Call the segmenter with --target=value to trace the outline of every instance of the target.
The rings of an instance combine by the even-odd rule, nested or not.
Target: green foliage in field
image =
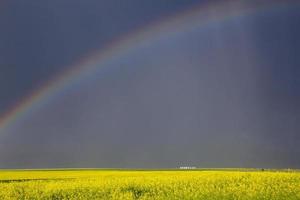
[[[124,200],[128,199],[133,200],[160,200],[169,199],[174,200],[197,199],[209,200],[238,199],[248,200],[252,199],[263,200],[284,200],[289,199],[300,200],[300,173],[296,172],[266,172],[217,171],[134,171],[82,170],[74,171],[0,171],[0,200],[13,199],[19,200],[50,199],[71,199],[78,200],[85,199]]]

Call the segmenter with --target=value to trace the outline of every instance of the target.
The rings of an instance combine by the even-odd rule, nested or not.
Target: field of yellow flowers
[[[258,200],[286,200],[291,199],[296,200],[300,200],[300,173],[293,171],[266,171],[222,170],[141,170],[39,170],[2,170],[0,173],[0,200],[14,199],[18,200],[51,199],[72,199],[77,200],[86,199],[90,200],[94,199],[115,200],[163,200],[167,199],[176,200],[194,199],[205,200],[225,200],[229,199]]]

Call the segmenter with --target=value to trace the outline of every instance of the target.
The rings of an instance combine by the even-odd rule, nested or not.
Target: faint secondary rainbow
[[[6,129],[36,108],[44,102],[46,102],[69,86],[80,80],[81,77],[94,71],[101,67],[100,65],[104,62],[122,54],[135,47],[136,45],[161,35],[165,32],[185,30],[184,27],[192,27],[196,24],[202,26],[215,22],[226,21],[230,19],[270,8],[285,6],[286,5],[297,1],[282,1],[278,0],[262,1],[251,1],[251,3],[244,4],[239,1],[232,1],[220,2],[216,3],[200,4],[197,6],[165,19],[161,21],[161,19],[157,20],[152,23],[130,33],[117,38],[108,44],[99,51],[93,53],[85,57],[70,67],[58,76],[51,80],[15,105],[0,117],[0,131]]]

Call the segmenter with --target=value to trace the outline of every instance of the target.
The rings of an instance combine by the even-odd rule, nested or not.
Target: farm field
[[[300,173],[295,171],[266,171],[244,170],[206,170],[201,170],[4,170],[0,171],[0,200],[14,199],[19,200],[32,199],[68,199],[81,200],[79,199],[130,200],[154,199],[161,200],[169,199],[180,200],[191,199],[208,200],[231,199],[256,200],[282,200],[291,199],[296,200],[300,199]]]

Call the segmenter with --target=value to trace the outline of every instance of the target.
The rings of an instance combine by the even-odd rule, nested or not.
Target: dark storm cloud
[[[298,13],[300,7],[290,8],[290,9],[281,11],[284,15],[277,17],[277,21],[273,20],[274,16],[271,15],[257,23],[257,33],[256,42],[258,45],[258,52],[262,58],[265,67],[264,72],[266,75],[266,81],[264,87],[264,92],[266,96],[264,103],[264,108],[270,112],[265,112],[266,118],[266,125],[265,138],[270,141],[268,142],[279,149],[286,149],[290,154],[281,157],[289,158],[290,162],[294,164],[299,163],[298,156],[300,152],[299,146],[300,142],[299,132],[300,128],[300,103],[300,59],[299,55],[300,47],[300,41],[299,37],[300,31],[300,19]],[[267,27],[273,27],[271,34]]]
[[[203,167],[300,167],[299,152],[299,114],[299,72],[298,67],[300,58],[297,53],[300,49],[299,39],[300,25],[299,6],[277,8],[267,11],[261,11],[249,16],[241,16],[228,21],[208,24],[203,27],[196,24],[193,28],[175,32],[167,32],[162,36],[136,46],[129,52],[104,63],[106,67],[85,80],[65,90],[50,102],[31,113],[0,136],[0,167],[177,167],[181,165],[192,165]]]

